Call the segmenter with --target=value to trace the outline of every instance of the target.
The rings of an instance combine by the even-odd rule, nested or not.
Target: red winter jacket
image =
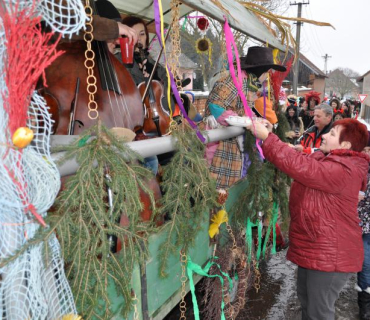
[[[366,189],[366,177],[369,165],[369,159],[365,154],[347,150],[335,150],[326,156],[321,152],[317,152],[310,155],[299,153],[282,142],[273,134],[269,134],[262,147],[266,159],[294,179],[291,187],[289,205],[291,218],[289,231],[290,243],[287,259],[304,268],[329,272],[357,272],[362,269],[363,255],[362,235],[357,212],[358,196],[360,190]]]

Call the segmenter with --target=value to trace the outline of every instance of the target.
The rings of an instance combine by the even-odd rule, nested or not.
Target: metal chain
[[[87,45],[87,48],[85,52],[85,60],[84,64],[87,70],[88,74],[86,81],[87,81],[87,91],[89,95],[88,109],[89,109],[88,113],[88,117],[92,120],[97,119],[99,115],[97,102],[95,100],[95,95],[97,91],[97,85],[96,87],[97,80],[94,74],[95,58],[95,54],[92,48],[92,41],[94,40],[93,31],[93,10],[90,5],[89,0],[86,0],[85,10],[89,20],[86,24],[86,30],[84,35],[84,39]]]
[[[132,296],[132,304],[134,309],[133,320],[139,320],[139,316],[138,307],[137,309],[138,300],[136,296],[136,293],[132,290],[131,294]]]
[[[181,292],[181,301],[179,305],[180,310],[181,314],[180,316],[180,320],[186,320],[186,314],[185,316],[186,310],[186,304],[185,300],[186,292],[186,284],[187,278],[186,273],[187,257],[183,250],[181,250],[180,253],[180,259],[182,271],[181,277],[180,279],[182,287]]]
[[[169,57],[169,65],[171,69],[173,75],[175,79],[178,90],[181,91],[182,89],[181,79],[179,73],[179,58],[181,54],[180,37],[180,26],[179,22],[180,16],[180,9],[179,11],[180,1],[178,0],[171,0],[170,4],[172,16],[172,27],[170,32],[171,46],[171,51]]]
[[[254,287],[256,291],[257,294],[260,289],[260,286],[261,274],[257,265],[257,262],[255,258],[253,261],[253,263],[255,276]]]
[[[232,251],[237,250],[236,240],[231,227],[227,221],[226,223],[226,227],[227,231],[229,234],[233,242],[232,249]]]

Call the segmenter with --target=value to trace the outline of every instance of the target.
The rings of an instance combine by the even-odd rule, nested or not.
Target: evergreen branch
[[[204,145],[200,142],[195,133],[187,124],[183,124],[172,134],[177,138],[176,147],[176,152],[170,163],[164,167],[163,181],[162,186],[165,194],[162,200],[162,205],[159,210],[160,215],[167,214],[171,219],[162,228],[162,232],[166,235],[164,240],[160,247],[158,255],[159,261],[159,273],[160,277],[167,277],[166,271],[169,257],[178,250],[182,249],[186,253],[188,249],[192,246],[205,218],[205,213],[207,209],[216,205],[216,199],[217,193],[215,187],[215,183],[211,178],[204,157]]]

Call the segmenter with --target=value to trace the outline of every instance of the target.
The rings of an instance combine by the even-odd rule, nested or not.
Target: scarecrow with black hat
[[[255,102],[258,98],[258,90],[261,86],[261,84],[266,78],[265,74],[271,69],[279,71],[285,71],[286,67],[274,63],[273,58],[272,49],[265,47],[250,47],[246,56],[240,58],[241,68],[243,71],[243,91],[246,96],[249,107],[251,107],[257,116],[270,116],[268,120],[273,123],[277,122],[276,114],[274,112],[271,104],[266,97],[255,104]],[[206,157],[210,166],[211,175],[216,179],[216,185],[217,189],[227,189],[240,179],[245,176],[249,165],[249,158],[247,154],[243,152],[243,136],[220,141],[218,144],[214,144],[207,146]],[[222,73],[214,85],[206,103],[205,113],[208,119],[216,120],[218,125],[227,126],[226,119],[230,116],[245,116],[243,104],[228,70]]]

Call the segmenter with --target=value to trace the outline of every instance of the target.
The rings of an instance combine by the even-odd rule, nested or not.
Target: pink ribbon
[[[235,86],[242,101],[244,108],[246,116],[247,114],[251,118],[253,127],[255,132],[255,129],[253,119],[253,113],[251,109],[248,105],[247,100],[244,93],[242,89],[243,85],[243,81],[241,75],[242,74],[241,70],[239,57],[233,34],[225,16],[224,32],[225,34],[226,48],[228,59],[230,73],[233,80]],[[234,69],[233,62],[233,56],[232,47],[234,48],[235,56],[237,64],[238,78],[237,80]],[[256,139],[256,146],[262,158],[264,159],[263,151],[260,146],[260,139]]]

